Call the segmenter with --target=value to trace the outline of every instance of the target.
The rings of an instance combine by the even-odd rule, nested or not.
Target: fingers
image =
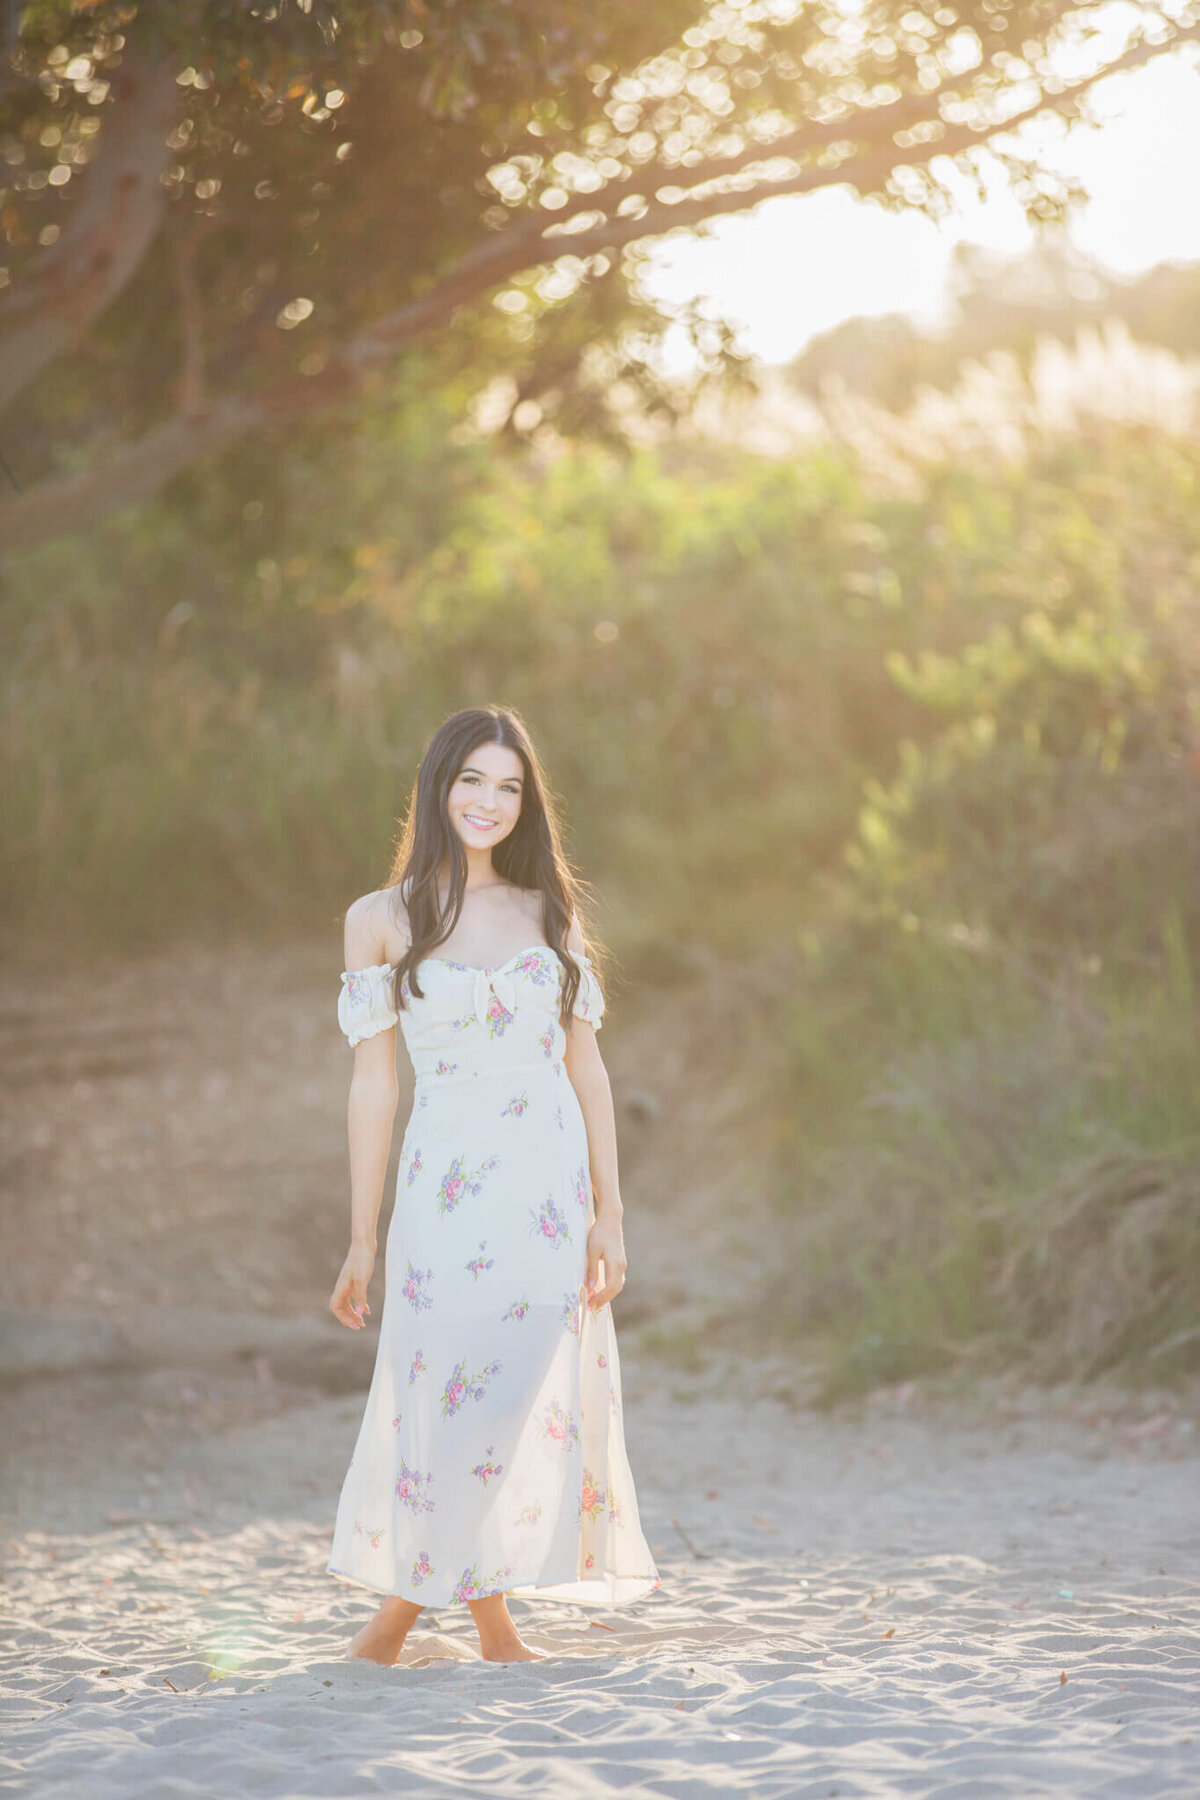
[[[589,1307],[596,1312],[605,1304],[619,1294],[625,1283],[626,1264],[614,1262],[611,1267],[605,1262],[606,1283],[596,1293],[591,1292],[592,1283],[589,1281]]]
[[[339,1321],[351,1329],[360,1330],[365,1328],[365,1318],[371,1313],[362,1282],[339,1280],[329,1303],[330,1309]]]

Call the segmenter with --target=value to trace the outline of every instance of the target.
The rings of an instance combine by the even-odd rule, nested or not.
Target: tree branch
[[[171,63],[151,63],[131,48],[113,77],[113,97],[106,112],[97,163],[82,179],[83,192],[57,241],[33,260],[0,304],[0,411],[45,368],[81,336],[91,322],[122,290],[139,265],[158,228],[165,200],[160,178],[168,157],[166,138],[179,101]]]
[[[806,168],[793,177],[772,181],[761,178],[743,190],[648,206],[638,218],[613,218],[582,232],[546,237],[556,220],[540,221],[536,233],[516,229],[482,241],[423,295],[379,319],[349,341],[320,377],[295,376],[253,395],[229,395],[193,413],[182,413],[128,446],[101,456],[87,471],[50,479],[0,508],[0,535],[8,552],[26,549],[60,532],[87,527],[117,509],[147,498],[201,457],[219,451],[247,433],[315,412],[354,393],[365,372],[426,332],[448,322],[457,306],[474,300],[506,278],[569,253],[584,256],[727,214],[749,210],[766,198],[846,184],[860,192],[876,190],[898,167],[920,167],[940,156],[952,156],[1014,130],[1056,102],[1079,95],[1112,73],[1139,66],[1187,39],[1200,38],[1200,23],[1177,32],[1168,45],[1137,44],[1103,69],[1067,87],[1061,96],[1044,96],[1007,118],[985,125],[946,125],[938,139],[903,148],[890,142],[870,155],[852,156],[834,166]],[[662,171],[658,186],[677,185],[674,171]]]

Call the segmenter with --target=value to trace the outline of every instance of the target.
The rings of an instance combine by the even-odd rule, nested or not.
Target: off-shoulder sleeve
[[[339,1025],[352,1046],[395,1025],[398,1017],[393,998],[392,964],[372,965],[356,971],[342,971],[337,1009]]]
[[[599,1030],[605,1006],[604,996],[587,955],[583,953],[575,958],[581,964],[581,979],[573,1007],[573,1016],[589,1021],[595,1029]]]

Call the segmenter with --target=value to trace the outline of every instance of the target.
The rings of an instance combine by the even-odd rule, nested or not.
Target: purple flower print
[[[564,1214],[559,1211],[551,1195],[543,1204],[540,1210],[530,1209],[530,1216],[533,1222],[530,1228],[535,1235],[539,1235],[557,1248],[561,1243],[569,1243],[571,1239],[570,1229]]]
[[[585,1468],[583,1475],[580,1503],[580,1518],[585,1516],[594,1523],[606,1506],[606,1491],[592,1474]]]
[[[516,971],[526,975],[535,985],[541,987],[549,984],[558,968],[557,963],[550,962],[551,952],[533,949],[522,956],[515,964]]]
[[[452,1074],[457,1071],[459,1065],[456,1063],[450,1063],[440,1059],[436,1065],[435,1072],[439,1075],[445,1076]]]
[[[383,1526],[372,1531],[356,1520],[354,1527],[354,1534],[367,1537],[371,1548],[375,1550],[379,1549],[384,1530]]]
[[[538,1041],[543,1050],[544,1056],[548,1059],[552,1058],[554,1045],[554,1027],[550,1026],[539,1038]]]
[[[502,1110],[501,1117],[508,1116],[521,1117],[528,1108],[530,1103],[527,1092],[523,1092],[512,1098]]]
[[[490,1039],[502,1037],[507,1029],[514,1021],[514,1013],[506,1008],[493,991],[486,1010],[486,1020]]]
[[[396,1483],[396,1495],[401,1504],[414,1512],[429,1512],[434,1510],[434,1502],[428,1498],[425,1491],[433,1479],[432,1473],[411,1469],[402,1459]]]
[[[432,1304],[430,1296],[426,1293],[422,1284],[432,1279],[433,1269],[417,1270],[409,1260],[406,1280],[402,1284],[401,1291],[409,1301],[415,1311],[428,1310]]]
[[[565,1296],[561,1310],[561,1321],[564,1330],[570,1334],[578,1336],[580,1328],[579,1317],[579,1301],[577,1292],[570,1292]]]
[[[541,1516],[543,1510],[541,1502],[535,1501],[522,1508],[515,1522],[517,1524],[534,1525]]]
[[[454,1211],[465,1195],[478,1195],[482,1189],[484,1175],[499,1165],[499,1159],[493,1155],[476,1168],[468,1172],[464,1167],[464,1159],[458,1156],[453,1159],[438,1188],[439,1202],[438,1209],[441,1215]]]
[[[571,1444],[580,1442],[577,1420],[565,1412],[558,1399],[552,1399],[538,1421],[540,1431],[548,1441],[564,1449],[569,1449]]]
[[[422,1156],[419,1147],[415,1151],[409,1166],[406,1177],[406,1186],[411,1187],[414,1183],[422,1167]]]
[[[588,1162],[584,1161],[578,1167],[574,1175],[574,1197],[581,1209],[586,1212],[590,1196],[590,1174]]]
[[[447,1419],[454,1416],[462,1407],[468,1398],[478,1401],[484,1396],[487,1382],[501,1369],[501,1362],[495,1360],[475,1375],[467,1375],[465,1359],[457,1363],[445,1385],[441,1400],[442,1418]]]
[[[471,1565],[462,1574],[451,1595],[452,1601],[468,1601],[482,1598],[503,1590],[500,1585],[506,1577],[511,1576],[513,1572],[512,1566],[508,1566],[481,1580],[477,1573],[477,1565]]]
[[[481,1273],[493,1268],[495,1259],[485,1259],[486,1240],[480,1242],[478,1253],[464,1265],[476,1281]]]
[[[421,1351],[418,1347],[411,1364],[408,1378],[410,1386],[414,1383],[418,1375],[426,1370],[426,1365],[423,1360]]]
[[[424,1109],[428,1103],[428,1093],[422,1092],[417,1101],[415,1110],[419,1111]]]
[[[432,1564],[426,1551],[421,1551],[418,1555],[413,1564],[410,1580],[411,1586],[418,1587],[434,1572]]]
[[[555,1110],[555,1118],[557,1126],[560,1132],[565,1130],[565,1125],[561,1103],[557,1103]]]
[[[512,1303],[502,1316],[502,1321],[513,1320],[518,1321],[523,1320],[529,1310],[529,1301],[524,1298]]]
[[[485,1451],[485,1456],[487,1460],[475,1466],[472,1471],[481,1481],[485,1487],[489,1479],[501,1475],[504,1465],[492,1462],[493,1446],[488,1445]]]

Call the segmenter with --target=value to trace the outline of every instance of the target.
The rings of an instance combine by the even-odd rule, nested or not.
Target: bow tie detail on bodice
[[[476,974],[474,997],[474,1010],[480,1024],[486,1026],[489,1019],[497,1017],[501,1011],[510,1016],[515,1013],[516,1005],[515,985],[510,975],[498,969],[480,968]]]

